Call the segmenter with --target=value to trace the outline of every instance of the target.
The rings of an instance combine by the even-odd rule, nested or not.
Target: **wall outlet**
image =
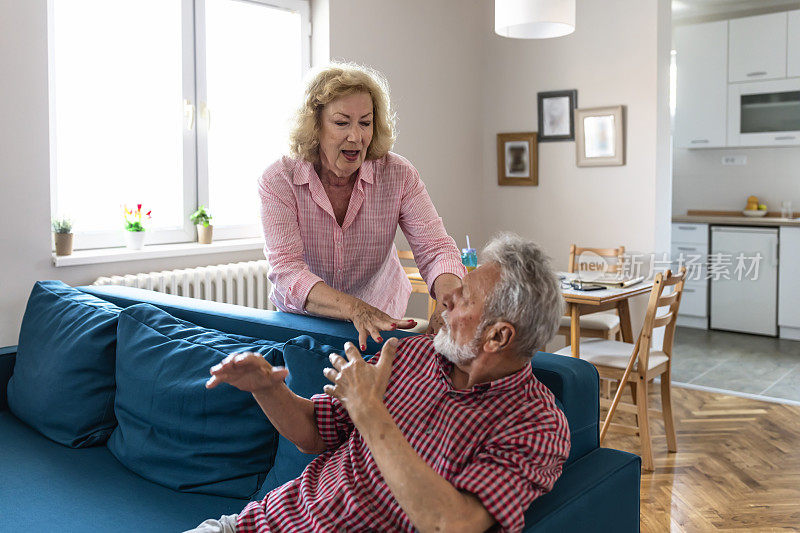
[[[723,165],[747,165],[747,155],[726,155],[728,156],[723,156],[721,160]]]

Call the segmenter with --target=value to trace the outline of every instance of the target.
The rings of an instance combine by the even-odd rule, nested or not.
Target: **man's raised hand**
[[[351,343],[345,343],[346,360],[338,354],[331,354],[329,358],[333,368],[326,368],[323,374],[335,385],[326,385],[323,390],[329,395],[338,398],[349,414],[354,423],[358,426],[361,416],[367,416],[371,409],[383,404],[383,399],[389,380],[398,342],[397,338],[390,338],[382,347],[380,358],[375,365],[367,364],[363,359],[358,349]]]
[[[207,381],[205,386],[210,389],[215,387],[220,383],[227,383],[243,391],[254,393],[266,392],[281,384],[288,375],[288,369],[281,367],[272,367],[261,355],[250,352],[230,354],[218,364],[210,368],[211,378]]]

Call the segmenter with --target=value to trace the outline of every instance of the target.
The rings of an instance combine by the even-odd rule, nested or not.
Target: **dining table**
[[[620,331],[623,342],[634,343],[630,314],[629,300],[634,297],[649,293],[653,286],[653,280],[644,280],[630,286],[619,288],[615,287],[596,290],[581,290],[573,288],[569,285],[569,281],[576,278],[575,274],[562,272],[558,274],[562,279],[562,294],[566,303],[565,315],[570,317],[570,335],[571,355],[578,358],[580,354],[580,317],[589,314],[616,309],[620,319]],[[591,279],[585,279],[585,283],[591,283]]]

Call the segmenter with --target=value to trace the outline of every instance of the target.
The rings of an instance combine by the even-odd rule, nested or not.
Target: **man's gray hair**
[[[551,268],[549,259],[541,248],[532,242],[510,233],[505,233],[493,238],[482,251],[482,262],[497,262],[501,270],[501,278],[485,301],[480,330],[498,321],[507,321],[516,328],[516,346],[520,356],[530,358],[552,338],[558,329],[564,306],[559,280]]]

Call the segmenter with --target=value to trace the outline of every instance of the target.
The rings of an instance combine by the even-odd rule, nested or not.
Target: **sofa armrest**
[[[599,447],[599,377],[596,368],[586,361],[571,357],[539,352],[532,359],[533,371],[537,379],[551,390],[568,420],[571,436],[571,449],[568,464]]]
[[[17,346],[11,346],[7,347],[0,347],[0,411],[6,410],[8,408],[7,399],[7,386],[13,371],[16,358]]]

